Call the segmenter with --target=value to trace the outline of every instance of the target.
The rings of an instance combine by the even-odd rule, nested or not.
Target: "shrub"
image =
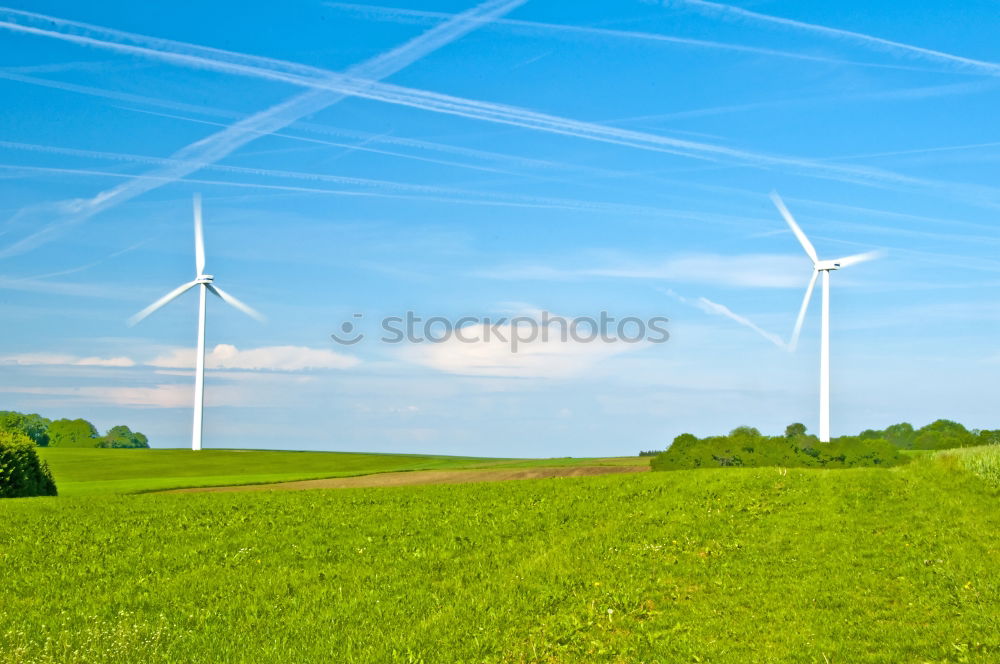
[[[803,425],[797,423],[787,427],[784,436],[764,436],[756,429],[749,427],[738,427],[725,436],[717,436],[700,439],[690,434],[679,435],[667,450],[653,459],[650,466],[654,470],[672,470],[708,467],[758,467],[769,466],[792,467],[817,467],[840,468],[866,466],[893,466],[903,461],[897,448],[883,438],[863,436],[839,438],[828,444],[820,443],[815,436],[807,435]]]
[[[56,486],[47,464],[39,459],[34,441],[22,432],[0,431],[0,497],[21,497],[57,494]]]

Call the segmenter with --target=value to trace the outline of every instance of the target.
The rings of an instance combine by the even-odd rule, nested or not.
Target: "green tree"
[[[807,431],[807,427],[801,423],[792,423],[787,426],[784,434],[786,438],[793,439],[797,437],[806,435]]]
[[[892,425],[886,428],[883,433],[886,440],[895,446],[902,449],[912,449],[915,443],[916,433],[913,426],[906,421],[901,423]]]
[[[54,447],[95,447],[98,442],[98,431],[91,422],[81,419],[70,420],[66,418],[53,421],[49,426],[48,433],[50,440],[49,444]]]
[[[104,437],[99,439],[96,446],[103,448],[149,448],[147,436],[139,432],[132,432],[128,426],[123,425],[119,425],[111,428]]]
[[[0,431],[20,432],[28,436],[37,446],[46,446],[50,443],[47,431],[50,424],[49,420],[37,414],[27,414],[11,411],[0,411]]]
[[[676,451],[686,449],[698,444],[699,440],[697,437],[689,433],[684,433],[675,437],[669,449]]]
[[[11,431],[0,431],[0,497],[19,497],[53,495],[57,494],[55,482],[46,463],[39,459],[35,442],[24,433]]]
[[[939,419],[917,430],[914,445],[917,449],[946,449],[976,445],[979,437],[970,432],[960,423],[944,419]]]
[[[739,439],[755,440],[760,438],[761,434],[759,430],[753,427],[747,426],[741,426],[732,430],[729,435],[730,438]]]

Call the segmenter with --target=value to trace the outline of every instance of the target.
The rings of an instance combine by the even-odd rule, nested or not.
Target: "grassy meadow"
[[[543,459],[486,459],[478,457],[464,457],[421,455],[253,450],[204,450],[194,453],[187,449],[108,450],[89,448],[53,448],[38,448],[39,454],[50,466],[58,481],[60,496],[96,495],[114,493],[135,493],[179,488],[269,483],[405,471],[492,468],[517,468],[574,465],[646,465],[649,458],[630,457],[605,459],[571,458]]]
[[[1000,662],[1000,521],[995,450],[918,457],[897,469],[714,469],[495,483],[287,492],[122,495],[123,486],[139,491],[181,476],[186,484],[217,484],[219,476],[293,476],[295,453],[217,453],[220,462],[196,460],[190,452],[142,470],[142,451],[97,451],[113,461],[98,466],[47,452],[63,496],[0,500],[0,662],[734,662]],[[390,464],[447,463],[440,457],[395,458],[387,455],[350,471]],[[210,480],[193,474],[192,463],[212,464]],[[137,476],[130,486],[120,466],[129,464]]]

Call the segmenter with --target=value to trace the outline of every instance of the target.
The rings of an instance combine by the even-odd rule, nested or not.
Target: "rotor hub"
[[[197,277],[196,283],[203,284],[211,284],[214,280],[214,276],[207,274],[202,274]]]

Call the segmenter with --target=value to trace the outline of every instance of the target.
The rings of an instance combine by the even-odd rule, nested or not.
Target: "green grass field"
[[[204,450],[194,453],[186,449],[167,449],[113,450],[78,448],[39,448],[40,455],[49,463],[56,478],[60,496],[70,496],[144,492],[178,488],[266,483],[404,471],[508,467],[512,468],[573,465],[648,465],[648,458],[631,457],[606,459],[571,458],[545,459],[495,459],[418,455],[244,450]]]
[[[260,493],[101,495],[93,488],[53,498],[0,500],[0,662],[733,662],[1000,662],[1000,513],[997,486],[987,480],[991,466],[934,454],[894,469],[805,470],[719,469],[498,483]],[[53,461],[60,487],[91,480],[114,492],[129,481],[118,472],[67,458]],[[131,451],[108,450],[135,465],[135,488],[179,476],[167,460],[150,469]],[[240,461],[247,474],[294,474],[294,463],[287,458],[270,473],[254,460]],[[225,462],[211,472],[231,472]]]

